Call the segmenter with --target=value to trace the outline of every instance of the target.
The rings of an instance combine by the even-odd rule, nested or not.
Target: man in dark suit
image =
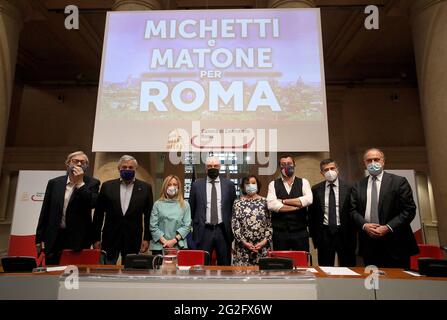
[[[231,223],[233,203],[236,197],[234,184],[231,180],[219,177],[220,161],[217,157],[209,157],[206,162],[207,179],[199,179],[194,182],[191,188],[189,201],[193,223],[193,239],[197,245],[197,248],[207,251],[211,254],[216,249],[217,265],[231,265],[231,245],[233,238]]]
[[[334,266],[335,258],[335,253],[337,253],[340,266],[355,266],[356,233],[353,222],[350,216],[350,201],[351,185],[342,180],[338,176],[338,167],[335,161],[331,159],[325,159],[320,162],[320,171],[326,180],[312,187],[313,199],[313,204],[309,207],[310,229],[310,234],[313,240],[314,247],[318,250],[318,264],[321,266]]]
[[[124,155],[119,160],[118,167],[120,178],[104,182],[99,195],[97,207],[95,210],[93,221],[94,225],[94,247],[106,251],[106,264],[116,264],[120,253],[123,262],[127,254],[134,254],[146,252],[148,248],[151,237],[149,229],[150,214],[153,206],[153,197],[151,185],[135,178],[135,172],[138,166],[137,160],[133,157],[128,155]],[[144,235],[143,232],[143,217],[144,219]]]
[[[100,182],[96,179],[85,175],[89,163],[88,158],[85,153],[81,151],[77,151],[68,155],[65,163],[67,167],[67,175],[61,176],[48,181],[36,232],[36,247],[38,252],[44,249],[45,253],[46,264],[51,265],[55,265],[59,264],[61,253],[63,249],[71,249],[75,251],[79,251],[85,248],[90,248],[92,242],[91,235],[92,221],[91,210],[95,207],[97,199]]]
[[[355,184],[351,194],[351,214],[360,232],[359,240],[360,244],[360,253],[363,257],[365,265],[374,265],[382,267],[410,268],[410,256],[417,254],[419,250],[413,233],[410,224],[416,213],[416,206],[414,202],[411,188],[406,178],[383,172],[385,161],[384,153],[378,149],[374,148],[366,151],[363,157],[364,164],[370,175]]]

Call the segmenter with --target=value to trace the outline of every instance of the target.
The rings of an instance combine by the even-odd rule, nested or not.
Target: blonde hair
[[[72,158],[74,158],[76,156],[81,155],[85,157],[87,164],[89,164],[89,160],[86,154],[82,151],[75,151],[77,152],[70,153],[67,157],[65,163],[67,165],[69,165]]]
[[[182,186],[182,184],[178,176],[174,175],[168,175],[164,180],[161,188],[159,201],[160,200],[168,200],[173,199],[177,200],[182,208],[185,206],[184,201]],[[176,196],[177,197],[171,198],[169,197],[167,193],[168,183],[173,179],[177,180],[178,186],[178,192]]]

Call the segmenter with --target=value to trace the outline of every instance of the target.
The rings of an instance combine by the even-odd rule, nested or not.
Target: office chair
[[[72,250],[64,249],[62,253],[59,264],[62,265],[96,265],[101,264],[102,260],[102,255],[105,255],[105,251],[101,251],[100,249],[84,249],[79,252],[75,252]]]
[[[421,258],[443,259],[444,255],[443,250],[439,246],[423,244],[418,244],[420,251],[420,253],[411,257],[410,260],[410,269],[418,271],[419,270],[418,259]]]
[[[289,258],[293,260],[293,263],[294,267],[305,267],[309,266],[309,263],[311,258],[309,253],[305,251],[292,251],[294,250],[286,251],[280,251],[270,250],[272,251],[268,251],[268,257],[280,257]]]
[[[177,254],[177,264],[180,266],[206,265],[208,265],[210,261],[210,256],[208,252],[203,250],[179,250]]]

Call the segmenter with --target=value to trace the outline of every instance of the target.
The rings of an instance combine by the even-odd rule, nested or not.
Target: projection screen
[[[123,151],[142,152],[234,150],[239,151],[329,151],[325,86],[320,16],[320,9],[267,9],[263,10],[225,10],[109,12],[107,16],[92,151]]]

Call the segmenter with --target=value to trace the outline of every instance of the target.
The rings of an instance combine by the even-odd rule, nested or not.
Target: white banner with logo
[[[24,235],[34,235],[35,233],[44,197],[47,184],[50,179],[66,174],[66,171],[32,171],[27,170],[19,172],[15,201],[12,225],[11,230],[11,235],[15,235],[19,236]]]

